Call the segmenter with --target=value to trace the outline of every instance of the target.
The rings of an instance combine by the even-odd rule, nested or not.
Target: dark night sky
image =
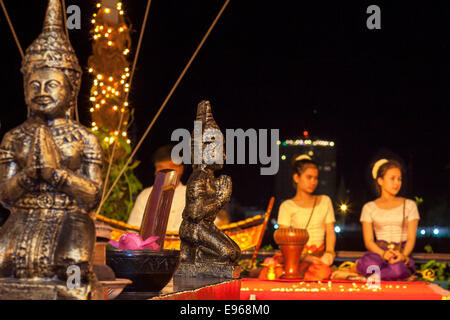
[[[449,63],[450,51],[450,1],[242,1],[232,0],[193,64],[153,128],[138,154],[138,159],[143,162],[136,172],[146,186],[153,181],[150,155],[159,146],[168,142],[172,131],[177,128],[192,129],[197,103],[203,99],[211,100],[215,119],[221,128],[279,128],[282,139],[299,137],[303,130],[308,130],[313,137],[335,141],[338,153],[338,178],[344,177],[356,209],[371,198],[368,175],[370,162],[385,151],[398,155],[406,163],[408,171],[405,195],[409,197],[422,196],[426,200],[422,215],[432,216],[435,199],[447,199],[447,221],[450,214],[449,199],[450,130],[448,124],[450,117]],[[130,97],[130,103],[135,109],[136,118],[131,133],[132,140],[136,141],[143,133],[223,4],[215,0],[178,1],[172,0],[153,0],[143,45]],[[0,136],[26,119],[22,88],[22,78],[19,72],[20,57],[3,15],[1,15],[2,57],[1,87],[3,100],[0,110]],[[246,166],[227,166],[224,171],[233,178],[234,196],[239,203],[264,208],[273,190],[273,177],[259,175],[259,165]],[[26,48],[40,33],[46,1],[6,0],[6,4],[22,45]],[[91,50],[88,34],[95,1],[66,0],[67,5],[78,4],[82,11],[82,29],[70,31],[71,40],[84,69]],[[147,0],[122,1],[135,30],[132,41],[136,45]],[[89,125],[89,75],[85,72],[79,102],[82,124]],[[366,29],[367,6],[378,3],[382,13],[382,30]]]

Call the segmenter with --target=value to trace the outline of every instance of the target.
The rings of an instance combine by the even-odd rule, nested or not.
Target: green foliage
[[[264,246],[259,249],[262,250],[269,251],[274,250],[273,246],[270,244],[265,246]]]
[[[421,205],[424,201],[422,197],[419,197],[415,196],[414,198],[417,206]]]
[[[263,263],[263,260],[261,259],[255,259],[254,263],[252,265],[251,263],[251,259],[240,259],[238,262],[238,263],[241,268],[241,277],[248,277],[251,275],[251,271],[254,270],[255,270],[261,267],[261,263]]]
[[[433,270],[435,274],[434,275],[434,280],[441,281],[450,281],[450,264],[445,262],[438,262],[435,260],[431,260],[426,263],[420,265],[419,270],[422,271],[429,270]],[[427,253],[433,253],[433,249],[430,245],[426,245],[424,249]],[[418,275],[421,275],[420,271]]]
[[[142,184],[135,175],[133,171],[139,164],[139,161],[132,161],[115,186],[113,190],[101,208],[100,213],[105,216],[113,219],[126,222],[134,205],[133,197],[143,188]],[[105,156],[106,161],[103,172],[103,179],[105,180],[110,160],[113,162],[111,168],[105,193],[109,190],[127,161],[132,151],[131,147],[126,138],[120,136],[116,136],[117,142],[114,159],[111,159],[113,144],[108,140],[109,134],[106,130],[102,128],[94,132],[100,140]]]
[[[425,252],[428,253],[434,253],[432,248],[431,245],[426,245],[424,248]]]

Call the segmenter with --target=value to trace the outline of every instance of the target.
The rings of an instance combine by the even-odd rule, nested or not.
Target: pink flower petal
[[[107,243],[109,244],[115,247],[115,248],[119,248],[120,246],[119,242],[118,242],[114,240],[111,240]]]
[[[143,240],[143,245],[151,244],[152,243],[156,242],[159,238],[159,236],[152,236],[148,238],[144,241]]]

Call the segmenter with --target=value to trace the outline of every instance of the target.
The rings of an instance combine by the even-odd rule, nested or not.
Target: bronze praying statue
[[[95,226],[88,213],[100,202],[102,183],[103,151],[95,135],[72,118],[80,87],[82,71],[74,51],[65,34],[60,0],[49,0],[42,32],[26,51],[21,70],[24,77],[25,101],[28,107],[28,118],[24,123],[5,134],[0,145],[0,202],[11,211],[10,216],[0,230],[0,299],[90,299],[99,293],[98,282],[92,270],[93,251],[95,242]],[[68,270],[72,265],[78,268],[80,278],[79,286],[67,286]]]
[[[179,232],[181,241],[181,264],[179,270],[186,275],[197,276],[205,271],[206,274],[213,275],[214,272],[208,272],[208,265],[216,264],[234,266],[240,255],[240,247],[214,224],[217,215],[220,210],[230,199],[232,191],[232,184],[230,176],[220,175],[217,179],[213,172],[222,168],[224,160],[223,139],[217,140],[223,135],[213,118],[209,101],[201,101],[198,106],[197,113],[197,121],[202,124],[201,131],[194,128],[193,148],[193,171],[187,183],[186,200],[186,205],[182,215],[183,219]],[[203,265],[199,268],[195,268],[195,265]],[[185,267],[190,264],[191,269]],[[219,267],[212,270],[222,269]]]

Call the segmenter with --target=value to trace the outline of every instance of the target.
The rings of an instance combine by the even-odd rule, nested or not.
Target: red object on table
[[[290,227],[288,228],[283,228],[277,229],[274,233],[274,239],[280,248],[283,254],[284,260],[284,267],[285,273],[280,277],[286,279],[297,279],[301,278],[299,271],[299,265],[298,263],[304,246],[307,242],[309,238],[309,235],[306,229],[298,229]]]
[[[403,282],[399,281],[383,282],[380,283],[380,289],[369,289],[366,282],[338,281],[309,281],[277,280],[273,281],[244,278],[241,283],[241,300],[249,300],[251,296],[257,300],[441,300],[445,298],[450,299],[450,291],[445,290],[434,284],[419,281],[413,282]]]
[[[236,279],[232,280],[225,280],[221,283],[210,285],[205,286],[194,289],[177,292],[171,292],[171,288],[164,288],[158,297],[152,298],[152,300],[239,300],[240,298],[239,291],[241,287],[241,279]]]

